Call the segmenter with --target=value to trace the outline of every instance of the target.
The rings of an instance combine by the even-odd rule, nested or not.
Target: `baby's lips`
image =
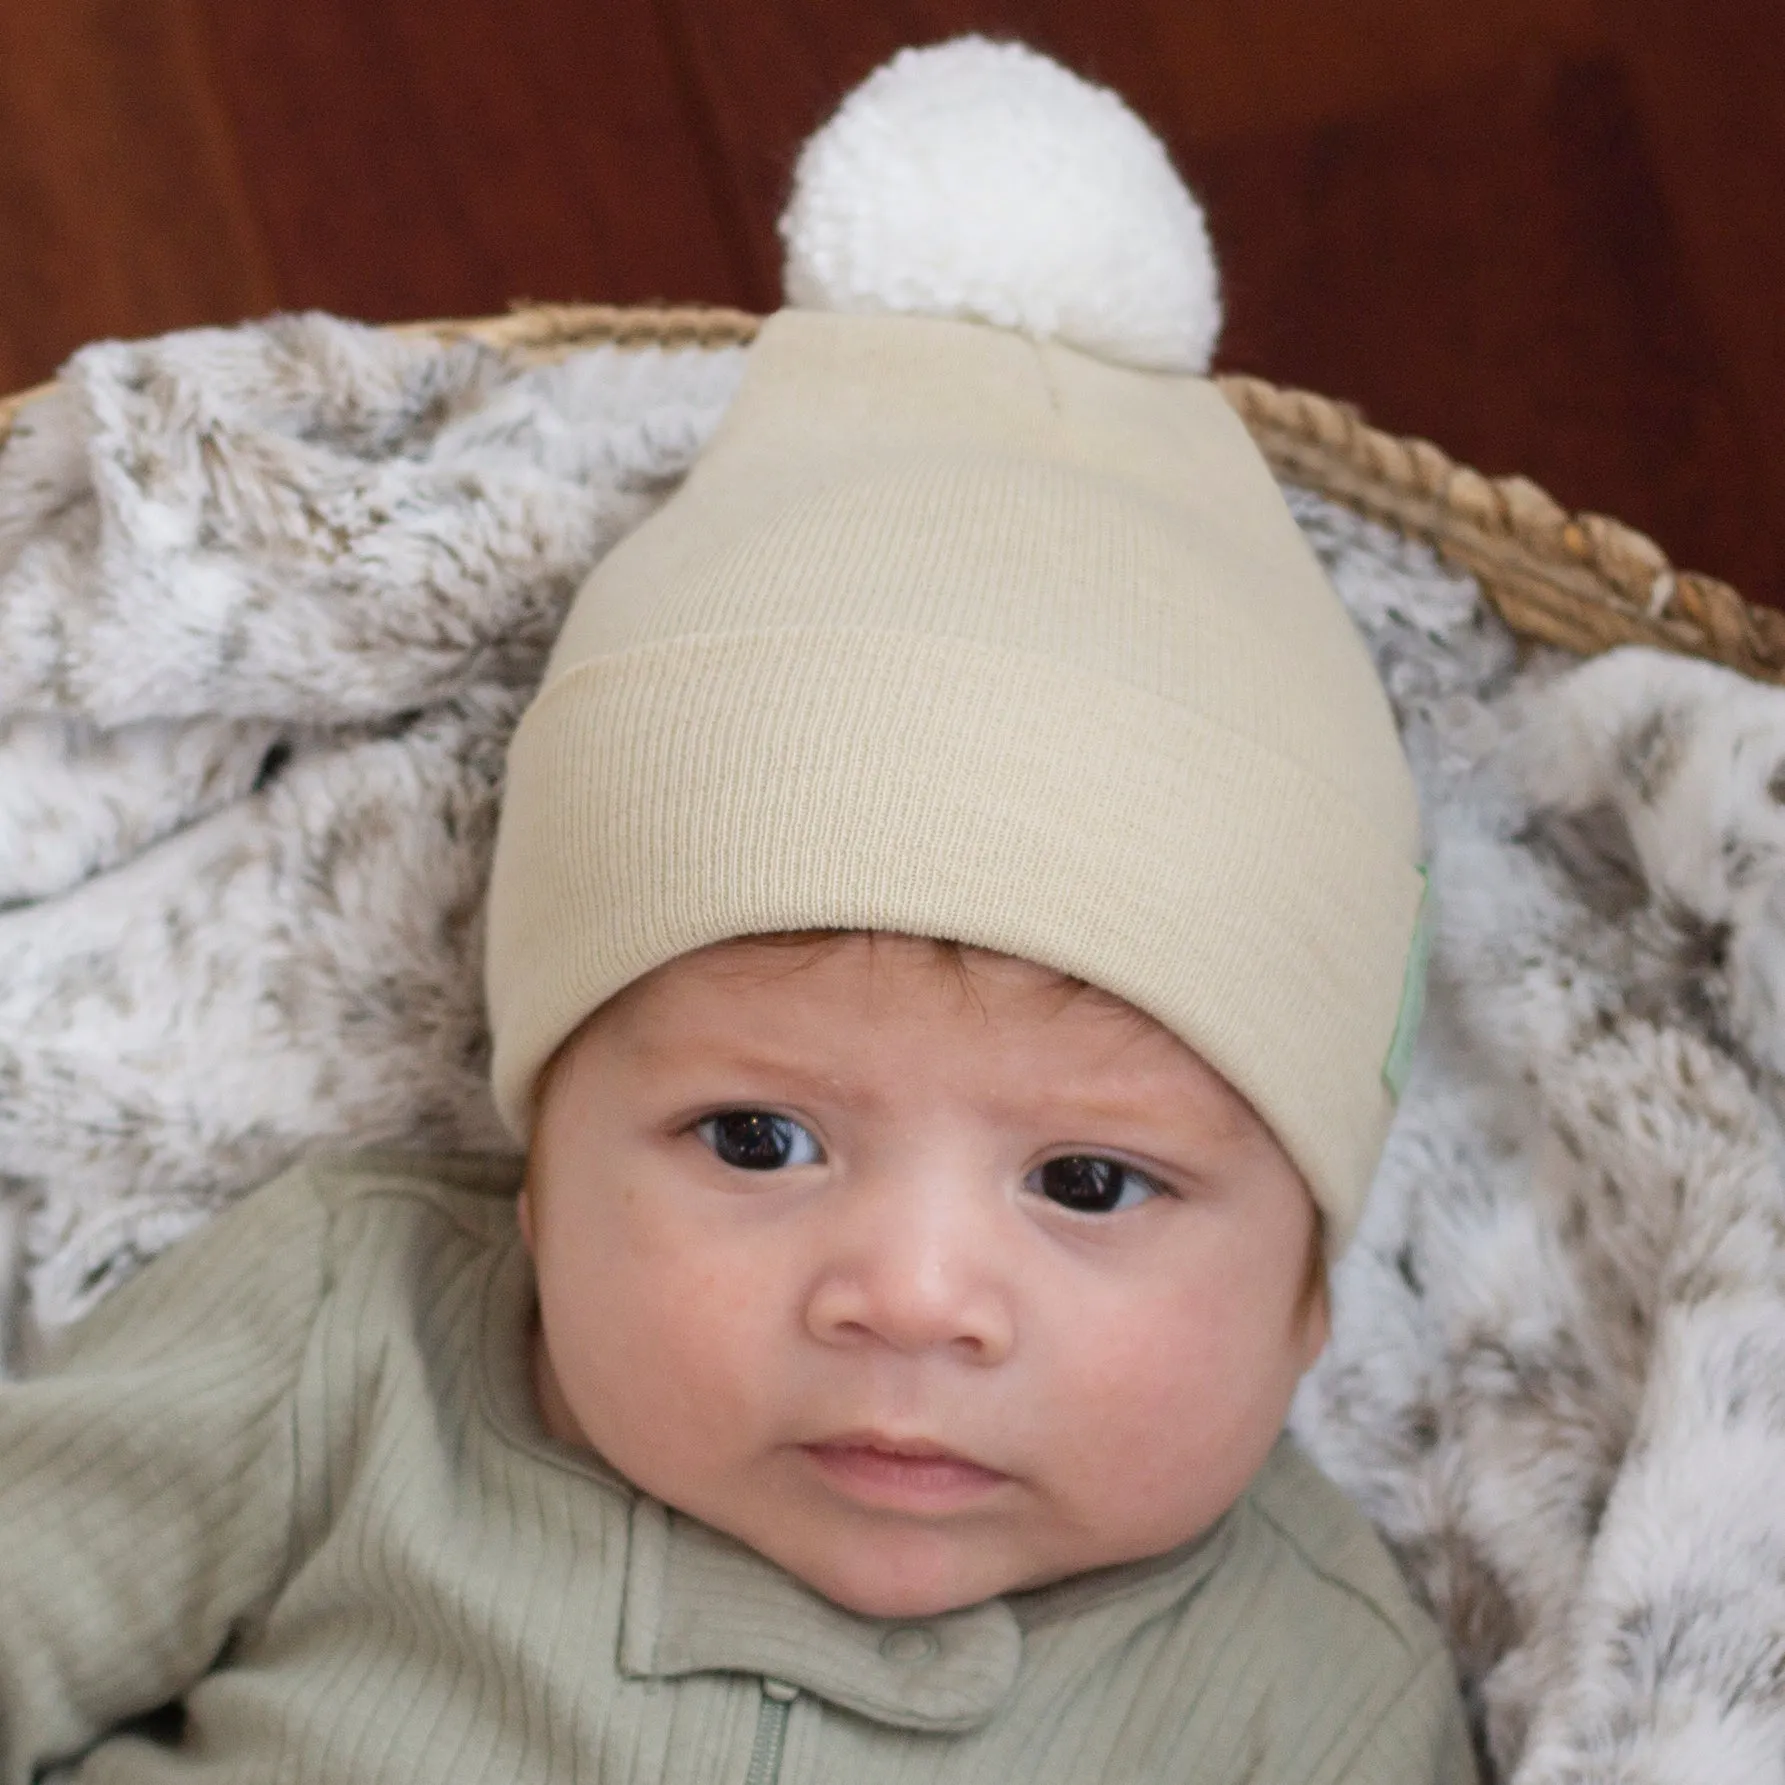
[[[866,1504],[887,1510],[944,1511],[979,1498],[1010,1481],[1007,1475],[927,1439],[872,1432],[852,1432],[801,1446],[830,1486]]]

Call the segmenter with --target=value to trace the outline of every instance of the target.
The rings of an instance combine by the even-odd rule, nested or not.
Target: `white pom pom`
[[[1205,372],[1221,320],[1217,278],[1203,214],[1178,177],[1159,142],[1120,99],[1023,46],[971,36],[900,53],[856,89],[804,147],[780,229],[786,248],[785,289],[791,305],[837,311],[890,311],[982,321],[1063,342],[1114,361],[1150,369]]]

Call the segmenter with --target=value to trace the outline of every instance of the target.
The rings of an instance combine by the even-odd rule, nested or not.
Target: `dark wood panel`
[[[1107,57],[1108,75],[1152,115],[1175,146],[1305,128],[1367,112],[1411,95],[1442,93],[1524,57],[1552,58],[1593,48],[1601,36],[1599,9],[1589,0],[1380,0],[1207,0],[1176,4],[1151,5]]]
[[[1613,12],[1616,45],[1629,77],[1683,269],[1717,349],[1726,384],[1738,402],[1763,494],[1748,519],[1757,569],[1745,578],[1754,591],[1785,607],[1785,231],[1779,224],[1785,191],[1785,30],[1777,0],[1715,0],[1715,4],[1681,8],[1670,0],[1623,0]],[[1771,545],[1771,582],[1763,582],[1759,541]]]
[[[1432,100],[1424,97],[1309,132],[1199,148],[1184,157],[1206,199],[1224,263],[1229,321],[1221,363],[1354,399],[1383,427],[1426,435],[1485,471],[1527,473],[1567,504],[1609,511],[1655,535],[1676,559],[1762,594],[1778,593],[1778,539],[1765,510],[1763,453],[1729,384],[1658,190],[1621,66],[1605,58],[1557,64],[1533,61]]]
[[[230,321],[271,308],[275,293],[255,223],[235,168],[230,130],[209,77],[198,21],[186,0],[5,0],[0,18],[0,390],[40,381],[76,346],[98,336],[147,334],[198,323]]]
[[[377,319],[490,312],[517,298],[640,300],[666,296],[727,302],[738,297],[739,277],[696,148],[697,129],[666,53],[650,0],[606,0],[598,7],[532,0],[306,0],[294,6],[203,0],[234,111],[246,179],[266,231],[283,301]]]
[[[1227,280],[1230,322],[1223,360],[1355,399],[1383,425],[1430,434],[1465,459],[1542,478],[1566,501],[1616,512],[1653,532],[1674,557],[1785,605],[1785,310],[1785,235],[1775,225],[1785,174],[1785,41],[1774,0],[1477,0],[1038,0],[605,0],[6,0],[0,32],[0,387],[38,379],[79,341],[310,304],[374,318],[494,311],[514,298],[704,299],[769,308],[779,297],[778,215],[799,144],[852,84],[898,47],[971,29],[1022,37],[1122,91],[1158,129],[1208,201]]]

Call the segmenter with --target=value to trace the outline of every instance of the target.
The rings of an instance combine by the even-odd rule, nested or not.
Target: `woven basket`
[[[1486,595],[1517,634],[1586,655],[1623,643],[1638,643],[1710,659],[1767,682],[1785,683],[1785,613],[1750,605],[1729,585],[1702,574],[1678,571],[1647,536],[1607,516],[1567,513],[1545,491],[1522,477],[1489,478],[1456,463],[1430,442],[1392,436],[1369,427],[1346,403],[1230,374],[1216,380],[1278,474],[1432,545],[1447,561],[1477,576]],[[494,319],[398,324],[395,332],[477,340],[531,362],[544,362],[587,347],[713,347],[747,343],[759,319],[734,309],[534,305]],[[19,410],[46,387],[0,399],[0,445]]]

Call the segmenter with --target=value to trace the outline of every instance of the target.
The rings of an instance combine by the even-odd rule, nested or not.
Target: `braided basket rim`
[[[1535,483],[1521,476],[1486,477],[1422,439],[1396,436],[1371,427],[1352,404],[1245,375],[1227,374],[1215,380],[1281,478],[1325,495],[1434,548],[1443,559],[1476,576],[1491,603],[1518,635],[1585,655],[1635,642],[1718,662],[1764,682],[1785,683],[1785,613],[1746,602],[1732,586],[1708,575],[1676,569],[1655,541],[1619,520],[1592,512],[1570,513]],[[705,306],[524,305],[503,316],[387,324],[393,334],[476,341],[528,363],[544,363],[587,347],[712,349],[749,343],[761,319],[745,311]],[[24,408],[53,387],[45,385],[0,399],[0,447]]]

